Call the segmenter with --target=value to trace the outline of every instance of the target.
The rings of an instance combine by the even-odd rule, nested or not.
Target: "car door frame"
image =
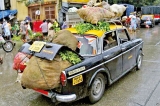
[[[126,36],[128,40],[126,42],[122,43],[121,40],[120,43],[119,41],[122,52],[122,61],[123,65],[122,69],[123,71],[121,72],[125,73],[132,69],[135,65],[136,61],[136,48],[133,46],[135,46],[130,37],[128,33],[127,29],[124,28],[123,30],[125,31]],[[118,36],[119,38],[119,33]],[[120,37],[119,39],[120,40]],[[128,64],[125,64],[126,63]]]
[[[117,46],[115,46],[106,50],[103,50],[103,39],[105,35],[103,35],[102,39],[101,37],[101,41],[102,49],[101,47],[102,51],[102,54],[104,65],[107,69],[108,71],[109,69],[110,78],[111,82],[113,82],[118,79],[119,79],[120,75],[121,77],[122,71],[122,58],[121,49],[118,42],[119,42],[117,37],[117,33],[116,30],[111,30],[113,31],[109,31],[112,32],[114,31],[116,38]],[[106,34],[110,32],[108,32],[104,33]],[[116,68],[115,66],[116,63]],[[112,65],[114,66],[111,66]]]

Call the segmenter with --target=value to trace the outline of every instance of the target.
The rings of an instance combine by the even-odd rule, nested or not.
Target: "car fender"
[[[102,68],[104,67],[101,68],[94,72],[94,73],[90,79],[89,83],[88,84],[88,88],[90,86],[92,82],[95,77],[99,72],[104,73],[105,73],[105,78],[106,76],[109,77],[110,76],[109,72],[107,68]],[[108,78],[105,79],[108,80]]]

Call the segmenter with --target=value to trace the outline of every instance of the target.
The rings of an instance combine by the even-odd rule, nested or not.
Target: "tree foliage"
[[[131,4],[135,6],[136,7],[138,7],[150,5],[160,5],[160,0],[108,0],[109,4],[114,4],[119,3],[117,4],[122,3]]]

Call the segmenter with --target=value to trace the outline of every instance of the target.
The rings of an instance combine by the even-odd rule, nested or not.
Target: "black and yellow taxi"
[[[143,27],[147,25],[153,28],[155,26],[155,22],[154,15],[142,15],[141,18],[140,26]]]
[[[138,71],[141,67],[142,63],[142,60],[143,40],[139,38],[140,39],[133,39],[130,37],[128,32],[126,28],[120,25],[111,24],[110,26],[110,30],[108,31],[92,30],[86,31],[83,35],[79,34],[75,28],[70,28],[66,29],[68,30],[76,37],[79,42],[78,46],[79,50],[75,53],[83,57],[83,61],[79,63],[69,67],[62,71],[60,76],[59,76],[61,84],[60,87],[48,90],[36,90],[37,92],[42,94],[50,98],[54,102],[72,102],[83,98],[88,97],[91,103],[95,103],[99,101],[102,97],[105,91],[105,87],[106,87],[112,84],[127,73],[135,67]],[[54,47],[56,45],[55,51],[59,51],[57,49],[61,47],[56,44],[53,44]]]

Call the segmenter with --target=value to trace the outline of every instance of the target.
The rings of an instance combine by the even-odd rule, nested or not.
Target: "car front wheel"
[[[105,87],[105,78],[103,74],[102,73],[98,73],[94,79],[91,85],[89,92],[89,99],[91,103],[95,103],[101,99],[104,93]]]

